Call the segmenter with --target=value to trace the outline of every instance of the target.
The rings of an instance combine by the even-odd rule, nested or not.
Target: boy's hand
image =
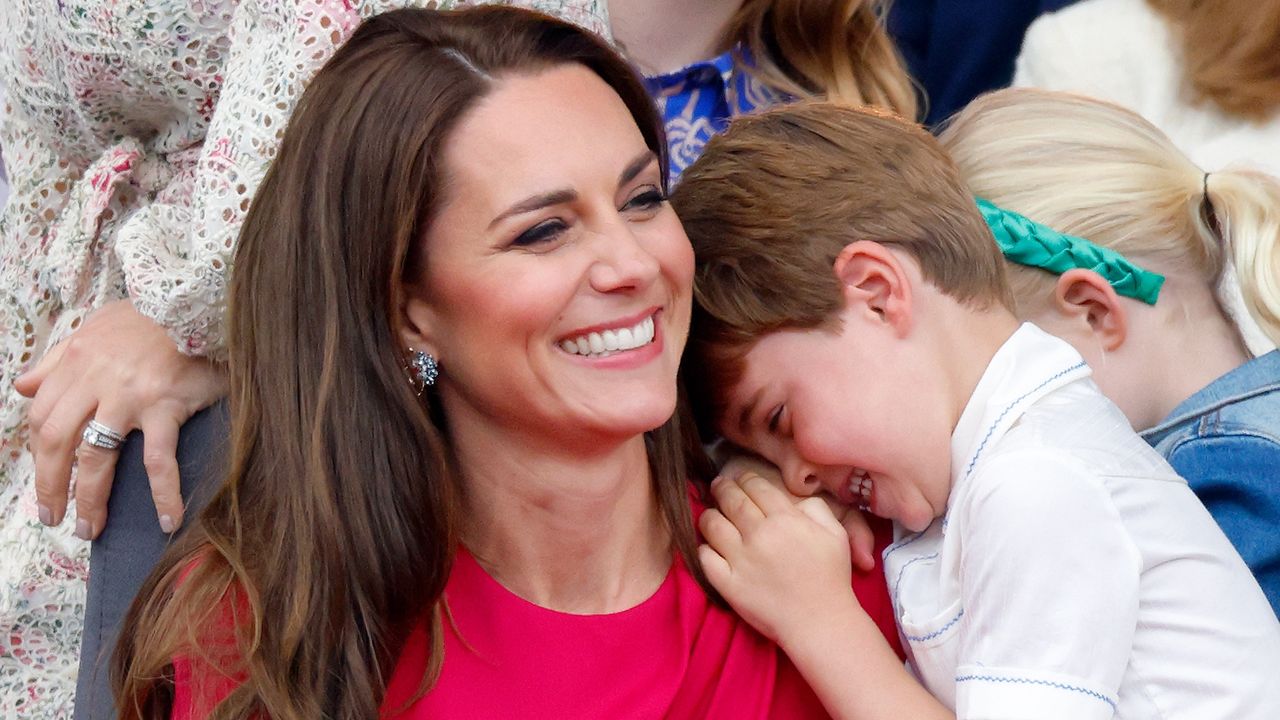
[[[783,646],[841,614],[862,612],[851,589],[850,549],[847,532],[823,501],[815,497],[793,502],[791,496],[760,476],[749,472],[736,481],[718,477],[711,487],[720,509],[707,509],[699,520],[700,529],[707,543],[699,547],[699,555],[708,579],[742,617],[768,637]]]
[[[874,535],[864,513],[859,509],[842,504],[825,492],[813,497],[821,497],[847,533],[854,567],[862,574],[875,571]],[[740,481],[750,474],[758,475],[783,492],[795,503],[799,503],[807,498],[792,494],[786,487],[779,469],[770,463],[753,455],[735,454],[727,461],[719,473],[719,477],[727,480]]]

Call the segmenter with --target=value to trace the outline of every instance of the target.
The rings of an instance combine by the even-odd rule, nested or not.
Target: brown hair
[[[182,655],[210,663],[214,671],[195,679],[197,693],[226,680],[219,673],[243,682],[215,709],[217,718],[366,720],[377,716],[391,671],[409,628],[430,617],[431,656],[421,688],[424,693],[440,674],[444,589],[458,541],[461,487],[431,394],[418,398],[410,387],[400,333],[399,300],[415,271],[409,263],[442,203],[442,150],[460,118],[492,90],[496,77],[579,62],[617,91],[667,174],[661,122],[639,78],[605,43],[580,28],[546,16],[514,8],[488,7],[456,12],[401,9],[365,22],[315,77],[305,92],[242,228],[230,291],[232,455],[229,477],[190,531],[168,553],[133,604],[117,650],[115,673],[120,718],[167,718],[172,704],[172,658]],[[655,491],[676,547],[690,571],[698,572],[683,453],[691,443],[675,417],[646,437]]]
[[[1146,0],[1170,21],[1180,41],[1184,73],[1198,100],[1210,102],[1228,114],[1256,121],[1267,120],[1280,106],[1280,0]]]
[[[807,101],[736,120],[724,134],[710,140],[702,157],[686,172],[671,198],[696,252],[694,309],[685,376],[703,424],[720,415],[722,399],[709,391],[730,387],[740,379],[742,357],[761,336],[782,329],[824,327],[843,306],[842,293],[832,265],[847,244],[864,239],[900,248],[918,261],[924,278],[958,301],[980,307],[999,304],[1012,308],[1001,256],[958,171],[934,138],[920,127],[884,113],[827,102]]]
[[[884,0],[745,0],[727,28],[723,46],[733,47],[741,43],[751,54],[755,64],[745,66],[765,84],[781,92],[797,98],[820,96],[845,103],[883,107],[907,118],[917,118],[917,97],[903,60],[883,25],[888,3]]]
[[[1245,307],[1272,345],[1280,341],[1280,182],[1264,174],[1236,168],[1205,174],[1156,127],[1135,113],[1113,104],[1073,94],[1030,89],[1007,89],[981,96],[949,121],[940,138],[971,188],[981,197],[1054,228],[1117,251],[1137,263],[1153,263],[1154,267],[1189,271],[1212,287],[1219,286],[1229,265],[1235,267]],[[1019,313],[1026,318],[1044,310],[1050,302],[1057,276],[1039,269],[1010,264],[1009,276]]]

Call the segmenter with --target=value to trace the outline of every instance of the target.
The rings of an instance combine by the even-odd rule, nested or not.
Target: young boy
[[[1015,319],[999,251],[952,163],[928,133],[889,116],[811,101],[740,120],[687,172],[672,200],[693,242],[698,266],[686,381],[705,425],[779,466],[786,487],[801,497],[825,492],[895,521],[897,540],[882,557],[911,671],[937,700],[923,693],[891,655],[848,591],[849,549],[840,526],[820,500],[797,504],[758,476],[713,485],[720,510],[704,513],[702,558],[709,578],[739,612],[787,651],[835,716],[851,718],[1280,718],[1280,625],[1247,568],[1186,484],[1142,441],[1090,380],[1090,369],[1069,345]]]

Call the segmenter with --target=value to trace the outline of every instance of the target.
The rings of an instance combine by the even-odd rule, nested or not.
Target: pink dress
[[[809,687],[783,654],[736,615],[713,604],[678,557],[663,584],[651,597],[631,609],[607,615],[573,615],[543,608],[516,596],[488,575],[469,552],[460,549],[445,592],[454,623],[445,622],[443,673],[434,689],[408,707],[423,677],[429,646],[421,625],[408,638],[388,686],[381,717],[402,720],[545,717],[626,719],[637,718],[703,719],[827,718],[826,713]],[[175,661],[175,720],[202,720],[235,683],[181,658]],[[854,579],[854,592],[897,649],[897,640],[883,574],[878,571]],[[887,540],[887,533],[877,533],[877,540]]]

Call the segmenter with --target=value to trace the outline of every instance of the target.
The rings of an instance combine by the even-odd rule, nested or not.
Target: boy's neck
[[[997,352],[1019,328],[1020,323],[1010,311],[998,305],[985,309],[977,309],[951,302],[945,311],[935,316],[938,357],[947,363],[948,375],[947,397],[950,426],[953,433],[976,388]]]

